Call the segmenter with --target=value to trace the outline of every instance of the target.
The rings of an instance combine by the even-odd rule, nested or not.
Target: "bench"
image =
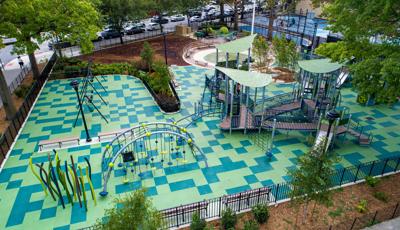
[[[208,66],[208,63],[206,62],[201,62],[197,60],[195,60],[195,64],[206,67]]]
[[[130,130],[129,128],[127,129],[123,129],[115,131],[106,132],[102,132],[98,134],[98,138],[99,142],[101,142],[101,138],[106,137],[111,137],[109,136],[115,137],[122,133],[126,132],[126,131]]]
[[[61,148],[63,143],[68,142],[72,142],[76,141],[78,144],[79,146],[80,142],[80,138],[78,137],[65,137],[67,138],[62,138],[50,140],[43,140],[39,142],[39,149],[40,151],[44,149],[42,148],[47,145],[51,145],[58,144],[59,148]]]

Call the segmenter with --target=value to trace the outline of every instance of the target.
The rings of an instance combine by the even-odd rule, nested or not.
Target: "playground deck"
[[[277,134],[274,141],[273,158],[269,161],[262,150],[242,132],[227,133],[220,130],[218,117],[200,119],[188,129],[207,157],[209,165],[207,169],[200,163],[191,160],[185,165],[175,161],[172,166],[147,173],[144,179],[129,174],[129,183],[123,183],[122,169],[118,168],[114,171],[109,183],[110,193],[107,198],[99,198],[97,206],[89,199],[87,212],[76,203],[72,206],[68,204],[65,209],[49,196],[45,196],[39,183],[28,166],[29,158],[36,164],[47,163],[47,152],[39,152],[38,143],[42,140],[48,140],[73,136],[85,137],[81,121],[74,130],[72,126],[76,115],[76,100],[74,92],[69,85],[69,80],[55,80],[47,82],[15,144],[0,174],[0,229],[78,229],[92,224],[104,215],[104,209],[112,206],[112,199],[142,187],[146,187],[153,202],[158,209],[162,209],[244,191],[287,181],[287,170],[297,166],[297,158],[309,150],[306,139],[307,133],[294,131],[288,136]],[[172,68],[181,89],[178,92],[183,109],[175,115],[168,115],[161,113],[151,96],[139,80],[132,77],[115,75],[108,77],[105,85],[109,91],[107,99],[110,103],[109,107],[102,106],[101,110],[110,118],[108,125],[95,113],[88,113],[87,118],[92,137],[99,136],[99,133],[113,132],[135,126],[140,122],[165,121],[172,118],[177,120],[194,113],[194,103],[200,99],[203,89],[204,75],[208,70],[190,66]],[[342,92],[343,100],[342,104],[351,108],[352,118],[362,123],[366,129],[372,131],[375,139],[369,148],[356,145],[354,139],[338,140],[340,144],[335,150],[342,159],[335,167],[339,168],[399,155],[400,136],[398,132],[400,124],[399,103],[390,108],[383,106],[366,107],[356,104],[356,93],[346,88]],[[107,142],[67,148],[59,150],[59,157],[63,160],[73,156],[78,164],[84,164],[84,156],[91,160],[93,185],[96,195],[101,191],[101,156]],[[268,87],[267,93],[269,97],[291,91],[293,86],[285,84],[274,84]]]

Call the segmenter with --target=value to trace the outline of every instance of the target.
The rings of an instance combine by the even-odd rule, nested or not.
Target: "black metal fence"
[[[124,44],[136,41],[149,39],[161,36],[164,34],[167,35],[175,32],[175,27],[173,28],[164,28],[162,33],[161,30],[147,31],[146,32],[132,35],[124,35],[122,38]],[[93,51],[97,51],[105,49],[119,46],[123,45],[119,37],[115,38],[107,39],[105,39],[98,41],[93,42],[94,46],[94,47]],[[73,46],[66,48],[62,49],[62,52],[63,56],[72,57],[76,56],[80,56],[82,54],[79,46]]]
[[[400,203],[396,203],[398,204],[388,207],[383,208],[385,209],[376,210],[378,211],[368,213],[360,217],[357,217],[353,219],[346,220],[334,225],[329,226],[328,230],[341,229],[346,229],[350,230],[355,229],[361,229],[395,218],[400,216],[400,206],[399,208]]]
[[[272,204],[289,199],[291,188],[291,183],[281,183],[265,187],[236,194],[228,195],[222,197],[211,199],[167,209],[160,211],[163,213],[166,226],[164,228],[171,228],[180,226],[191,223],[191,218],[194,213],[198,212],[202,218],[219,218],[224,210],[229,208],[236,212],[241,212],[246,211],[258,204]],[[331,178],[334,186],[341,186],[345,184],[356,182],[364,179],[368,176],[381,176],[390,173],[400,171],[400,157],[396,157],[364,163],[355,166],[339,169],[335,171]]]
[[[11,83],[9,86],[8,86],[11,93],[14,92],[14,91],[22,82],[30,71],[31,69],[30,65],[24,65],[24,66],[21,70],[21,71],[17,76]]]
[[[12,144],[14,141],[19,131],[28,115],[31,108],[42,87],[46,80],[57,58],[55,52],[51,57],[46,65],[42,71],[39,79],[35,81],[26,96],[23,103],[17,112],[14,118],[10,121],[9,125],[2,136],[0,138],[0,165],[6,157],[7,153],[11,148]]]

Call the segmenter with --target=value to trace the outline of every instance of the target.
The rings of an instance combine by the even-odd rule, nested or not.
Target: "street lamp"
[[[330,131],[331,133],[331,128],[335,120],[340,117],[340,114],[335,110],[331,110],[327,112],[326,116],[327,120],[328,118],[329,124],[327,132],[327,139],[325,141],[324,146],[324,150],[323,148],[324,153],[326,152],[327,144],[329,139]]]
[[[165,64],[168,65],[167,54],[167,49],[166,40],[166,36],[165,32],[163,32],[163,36],[164,46],[164,52],[165,60]]]
[[[70,84],[70,86],[72,86],[75,91],[76,92],[79,106],[79,109],[82,116],[83,121],[86,134],[86,140],[87,142],[91,142],[92,140],[90,137],[86,121],[82,105],[80,97],[78,90],[79,82],[77,80],[73,80]]]

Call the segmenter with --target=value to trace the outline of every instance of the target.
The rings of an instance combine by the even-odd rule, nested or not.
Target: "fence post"
[[[281,184],[277,184],[276,192],[275,197],[275,204],[277,202],[278,198],[277,198],[280,185]]]
[[[221,215],[222,201],[222,197],[219,197],[219,218]]]
[[[179,218],[178,211],[178,207],[175,208],[176,222],[176,226],[179,227]]]
[[[351,226],[350,230],[352,230],[356,222],[357,218],[358,217],[356,217],[353,222]]]
[[[343,181],[344,174],[346,170],[346,168],[343,168],[343,171],[341,177],[339,186],[340,185],[341,187],[342,183],[342,179]]]
[[[392,220],[394,218],[399,205],[399,202],[398,202],[395,207],[394,211],[391,218]]]
[[[383,175],[385,171],[386,166],[389,159],[386,159],[385,162],[384,167],[383,167],[381,175]]]
[[[373,160],[372,165],[369,172],[368,176],[370,176],[374,167],[375,163],[375,160],[374,162]]]
[[[240,213],[241,207],[241,202],[242,196],[242,192],[240,192],[239,195],[239,205],[238,210]]]
[[[396,172],[398,167],[400,163],[400,156],[397,161],[396,168],[395,166],[394,172]]]
[[[373,225],[375,222],[376,217],[378,213],[378,210],[377,210],[374,215],[372,222]]]
[[[259,203],[260,194],[261,188],[258,189],[257,200],[257,204],[256,205],[260,204]],[[268,197],[267,200],[268,201]],[[267,203],[268,203],[269,202],[267,202]]]
[[[359,164],[357,168],[357,170],[354,180],[355,183],[357,180],[358,175],[361,164]]]

